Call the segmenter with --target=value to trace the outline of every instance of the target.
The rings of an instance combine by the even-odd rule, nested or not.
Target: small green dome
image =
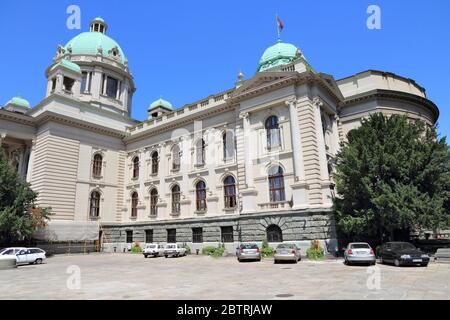
[[[266,49],[263,54],[259,62],[258,71],[263,71],[279,66],[288,64],[297,59],[299,52],[297,47],[291,44],[281,42],[281,39],[276,44]]]
[[[50,70],[51,71],[58,67],[59,66],[63,67],[76,73],[81,73],[81,68],[76,64],[68,60],[63,58],[58,63],[53,66]]]
[[[173,107],[171,103],[161,98],[151,103],[148,109],[149,110],[156,109],[154,108],[161,107],[169,110],[173,110]]]
[[[121,48],[116,41],[104,34],[100,32],[83,32],[72,39],[68,42],[64,48],[66,52],[70,51],[68,48],[70,47],[71,53],[75,55],[79,54],[94,55],[99,54],[98,50],[100,46],[102,50],[102,55],[105,57],[109,57],[109,51],[116,47],[118,51],[119,55],[119,60],[122,64],[126,62],[126,58]]]
[[[24,107],[26,108],[30,108],[30,103],[26,100],[20,97],[21,96],[15,96],[17,97],[13,97],[9,102],[8,100],[7,104],[12,104],[18,106]]]
[[[93,19],[92,22],[96,21],[100,22],[105,23],[104,19],[101,18],[101,17],[97,17]]]

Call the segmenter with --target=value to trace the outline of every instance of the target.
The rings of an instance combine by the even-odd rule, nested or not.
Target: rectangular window
[[[52,81],[52,85],[51,92],[55,92],[54,91],[56,88],[56,78],[53,78]]]
[[[200,228],[192,228],[192,235],[193,233],[192,242],[195,243],[202,243],[203,241],[203,232],[202,228],[198,227]]]
[[[153,241],[153,230],[145,230],[145,242],[148,243],[152,243]]]
[[[176,229],[167,229],[167,243],[176,243]]]
[[[75,81],[73,79],[66,77],[64,77],[63,82],[63,86],[65,91],[70,92],[72,92],[72,88],[74,84]]]
[[[83,93],[89,93],[91,88],[90,89],[91,83],[92,73],[90,72],[82,72],[81,85],[80,92]]]
[[[221,241],[225,243],[226,242],[234,242],[233,231],[233,227],[231,226],[227,226],[225,227],[221,227]]]
[[[115,79],[111,77],[107,76],[106,83],[106,95],[111,98],[116,98],[117,94],[118,84],[118,80]]]
[[[133,241],[133,231],[131,230],[127,230],[126,233],[126,242],[128,243],[132,243]]]

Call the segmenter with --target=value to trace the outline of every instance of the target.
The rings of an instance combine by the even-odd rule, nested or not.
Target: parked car
[[[387,242],[382,245],[380,249],[379,256],[381,263],[392,263],[396,266],[409,265],[416,265],[427,266],[430,260],[429,255],[423,252],[412,244],[407,242]]]
[[[10,248],[5,248],[1,250],[0,251],[0,256],[15,255],[21,250],[26,249],[25,247],[8,247]]]
[[[261,261],[261,254],[258,245],[254,243],[241,243],[240,246],[236,248],[236,252],[237,260],[240,262],[244,260],[254,260]]]
[[[352,243],[349,243],[345,249],[344,254],[345,264],[349,265],[353,263],[367,263],[372,265],[376,265],[376,259],[374,251],[368,243],[362,242],[356,242]]]
[[[163,253],[166,258],[169,257],[176,257],[185,256],[186,254],[186,249],[176,243],[170,243],[166,245],[163,252]]]
[[[301,255],[300,250],[295,244],[291,243],[280,243],[276,248],[274,252],[274,263],[278,263],[280,261],[292,261],[296,264],[300,259],[301,261]]]
[[[150,243],[146,245],[143,251],[143,254],[146,259],[149,255],[150,256],[156,257],[164,255],[164,245],[155,243]]]
[[[46,252],[43,250],[39,248],[24,248],[20,250],[15,254],[17,265],[22,264],[41,264],[46,258]]]

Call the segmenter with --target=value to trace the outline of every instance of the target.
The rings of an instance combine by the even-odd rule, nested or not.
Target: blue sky
[[[80,32],[88,30],[90,20],[97,16],[102,16],[109,25],[108,34],[118,42],[124,51],[135,79],[137,90],[134,96],[132,117],[145,120],[147,106],[161,95],[177,107],[232,87],[240,69],[247,79],[254,74],[260,57],[265,49],[276,41],[275,13],[278,13],[284,25],[282,41],[293,43],[301,49],[315,70],[331,74],[338,79],[369,69],[388,71],[413,79],[426,88],[428,97],[438,105],[440,112],[438,132],[448,137],[450,130],[450,86],[446,80],[450,67],[450,23],[448,19],[450,0],[421,1],[388,0],[306,1],[302,0],[268,1],[194,1],[111,1],[22,1],[0,1],[0,64],[3,75],[0,79],[0,104],[4,104],[13,96],[19,94],[35,105],[44,97],[46,87],[45,70],[51,63],[58,43],[65,44]],[[66,26],[67,6],[77,4],[81,9],[81,30],[69,30]],[[381,30],[369,30],[366,26],[367,6],[377,4],[381,10]]]

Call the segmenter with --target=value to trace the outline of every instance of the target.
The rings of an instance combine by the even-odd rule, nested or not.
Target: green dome
[[[26,108],[30,108],[30,103],[26,100],[18,96],[15,96],[17,97],[13,97],[9,102],[8,100],[7,104],[12,104],[18,106],[24,107]]]
[[[116,46],[120,55],[119,60],[122,64],[127,60],[121,48],[116,41],[104,34],[100,32],[83,32],[72,39],[68,42],[64,48],[67,52],[70,45],[73,54],[78,54],[95,55],[98,53],[98,49],[101,45],[102,50],[102,54],[105,58],[109,56],[109,51]]]
[[[298,48],[292,44],[280,42],[282,41],[280,39],[276,44],[266,49],[263,54],[259,62],[258,71],[263,71],[279,66],[288,64],[297,59],[298,55]]]
[[[166,109],[173,110],[173,107],[171,103],[161,98],[157,100],[150,104],[148,110],[150,110],[154,109],[158,107],[162,107]]]

